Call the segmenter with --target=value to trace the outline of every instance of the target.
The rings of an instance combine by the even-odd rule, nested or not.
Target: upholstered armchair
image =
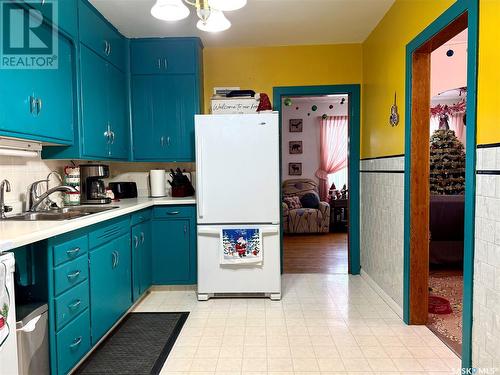
[[[330,214],[330,205],[326,202],[320,202],[318,208],[291,208],[284,202],[282,202],[282,220],[285,233],[325,233],[329,232]],[[282,192],[284,197],[296,196],[300,198],[307,193],[313,193],[318,194],[318,183],[310,179],[291,179],[285,180],[282,184]]]

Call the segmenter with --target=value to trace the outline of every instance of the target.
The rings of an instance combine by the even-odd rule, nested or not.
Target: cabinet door
[[[108,75],[107,62],[85,46],[81,45],[81,75],[82,105],[82,133],[83,153],[86,157],[101,158],[107,158],[109,155],[109,144],[110,140],[106,133],[108,125]]]
[[[190,247],[190,219],[163,220],[153,220],[153,257],[155,260],[153,264],[153,284],[157,285],[178,283],[183,284],[189,283],[191,274],[193,260],[191,256]]]
[[[110,64],[108,64],[108,100],[109,104],[108,111],[108,117],[112,133],[110,145],[110,157],[116,159],[127,159],[128,155],[129,135],[129,131],[127,117],[126,91],[127,93],[125,74]]]
[[[40,77],[37,81],[36,95],[38,99],[38,109],[39,113],[36,119],[38,126],[40,132],[50,138],[73,142],[74,116],[73,108],[74,106],[74,89],[73,85],[74,69],[74,50],[72,45],[68,39],[60,35],[58,38],[58,68],[48,70],[40,71]]]
[[[152,240],[151,221],[145,221],[142,225],[140,236],[141,244],[141,259],[140,282],[140,288],[139,292],[141,296],[151,285],[152,281],[151,279],[152,273]]]
[[[156,97],[156,90],[158,87],[157,77],[153,76],[132,76],[132,121],[133,143],[133,156],[134,160],[151,160],[161,158],[162,144],[158,129],[161,125],[158,113],[155,112],[155,104],[159,102]]]
[[[89,2],[85,1],[79,1],[79,21],[80,41],[99,55],[112,63],[121,70],[125,71],[126,54],[125,52],[126,48],[124,38],[116,32],[109,23],[102,18]]]
[[[142,266],[143,260],[142,254],[141,237],[141,232],[144,224],[138,224],[133,227],[131,232],[132,262],[132,297],[134,302],[140,297],[141,293]]]
[[[131,305],[131,265],[130,242],[129,234],[125,234],[110,242],[97,248],[90,252],[90,295],[91,311],[92,343],[95,344],[109,329]]]
[[[199,41],[195,39],[173,39],[166,38],[154,40],[140,40],[131,42],[131,68],[132,74],[166,74],[170,73],[177,74],[195,73],[197,68],[198,59],[197,50],[199,47]]]
[[[74,62],[73,47],[68,39],[58,33],[56,40],[58,44],[58,69],[19,69],[15,67],[0,69],[0,134],[22,138],[49,141],[54,143],[67,145],[73,143],[73,119],[74,107],[73,94]],[[42,24],[37,30],[37,35],[45,40],[52,38],[52,29],[46,24]],[[28,11],[19,4],[12,3],[8,5],[26,12]],[[15,28],[10,31],[14,33],[23,31]]]
[[[180,75],[168,77],[170,81],[171,92],[176,93],[175,97],[171,98],[174,103],[168,114],[168,123],[172,137],[172,149],[173,159],[177,161],[194,161],[194,115],[199,113],[199,102],[197,92],[196,77],[193,75]]]

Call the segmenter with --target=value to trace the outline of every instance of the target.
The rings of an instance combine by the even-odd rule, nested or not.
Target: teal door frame
[[[347,84],[344,85],[302,86],[278,87],[273,87],[273,97],[274,109],[279,112],[280,124],[280,151],[281,151],[282,125],[281,105],[283,97],[304,96],[315,96],[328,95],[347,94],[349,98],[348,102],[349,108],[349,128],[348,132],[349,136],[348,157],[349,193],[349,273],[356,275],[360,273],[360,198],[359,173],[360,155],[360,84]],[[281,264],[283,269],[283,231],[281,231]],[[282,171],[281,152],[280,153],[280,181]]]
[[[464,13],[468,12],[467,93],[466,126],[466,169],[464,237],[463,304],[462,359],[462,368],[472,368],[472,315],[473,285],[474,249],[475,193],[476,136],[477,86],[478,23],[478,0],[458,0],[406,46],[406,110],[405,133],[405,188],[404,199],[405,203],[404,214],[404,292],[403,305],[404,321],[408,324],[410,320],[410,237],[411,215],[410,201],[411,161],[412,93],[412,55],[417,49]]]

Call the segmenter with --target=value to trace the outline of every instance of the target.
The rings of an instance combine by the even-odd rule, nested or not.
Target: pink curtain
[[[328,198],[328,175],[341,170],[347,166],[348,132],[348,116],[331,116],[321,120],[320,129],[320,166],[315,174],[318,178],[320,183],[319,188],[320,197],[323,202]]]

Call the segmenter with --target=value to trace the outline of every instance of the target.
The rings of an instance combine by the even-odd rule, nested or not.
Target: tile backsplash
[[[5,194],[5,204],[13,207],[13,213],[17,213],[26,209],[25,204],[27,197],[29,185],[37,180],[45,179],[50,172],[54,170],[62,174],[65,166],[73,163],[68,160],[43,160],[39,158],[27,158],[0,156],[0,181],[7,178],[11,185],[11,192]],[[157,168],[162,168],[167,170],[178,167],[190,172],[195,170],[195,163],[138,163],[116,162],[111,163],[102,162],[110,166],[110,178],[105,182],[116,181],[133,181],[137,183],[138,193],[139,196],[149,196],[148,180],[149,170]],[[54,178],[51,182],[51,187],[57,185],[58,181]],[[82,164],[87,162],[77,162],[77,164]]]
[[[0,180],[6,179],[9,180],[11,187],[11,192],[5,193],[5,204],[13,207],[13,212],[20,212],[25,209],[24,205],[28,192],[28,188],[35,180],[45,179],[50,172],[54,170],[62,174],[64,167],[70,163],[69,161],[53,160],[42,160],[39,158],[28,158],[16,157],[0,156]],[[50,186],[55,186],[58,182],[54,179]]]

